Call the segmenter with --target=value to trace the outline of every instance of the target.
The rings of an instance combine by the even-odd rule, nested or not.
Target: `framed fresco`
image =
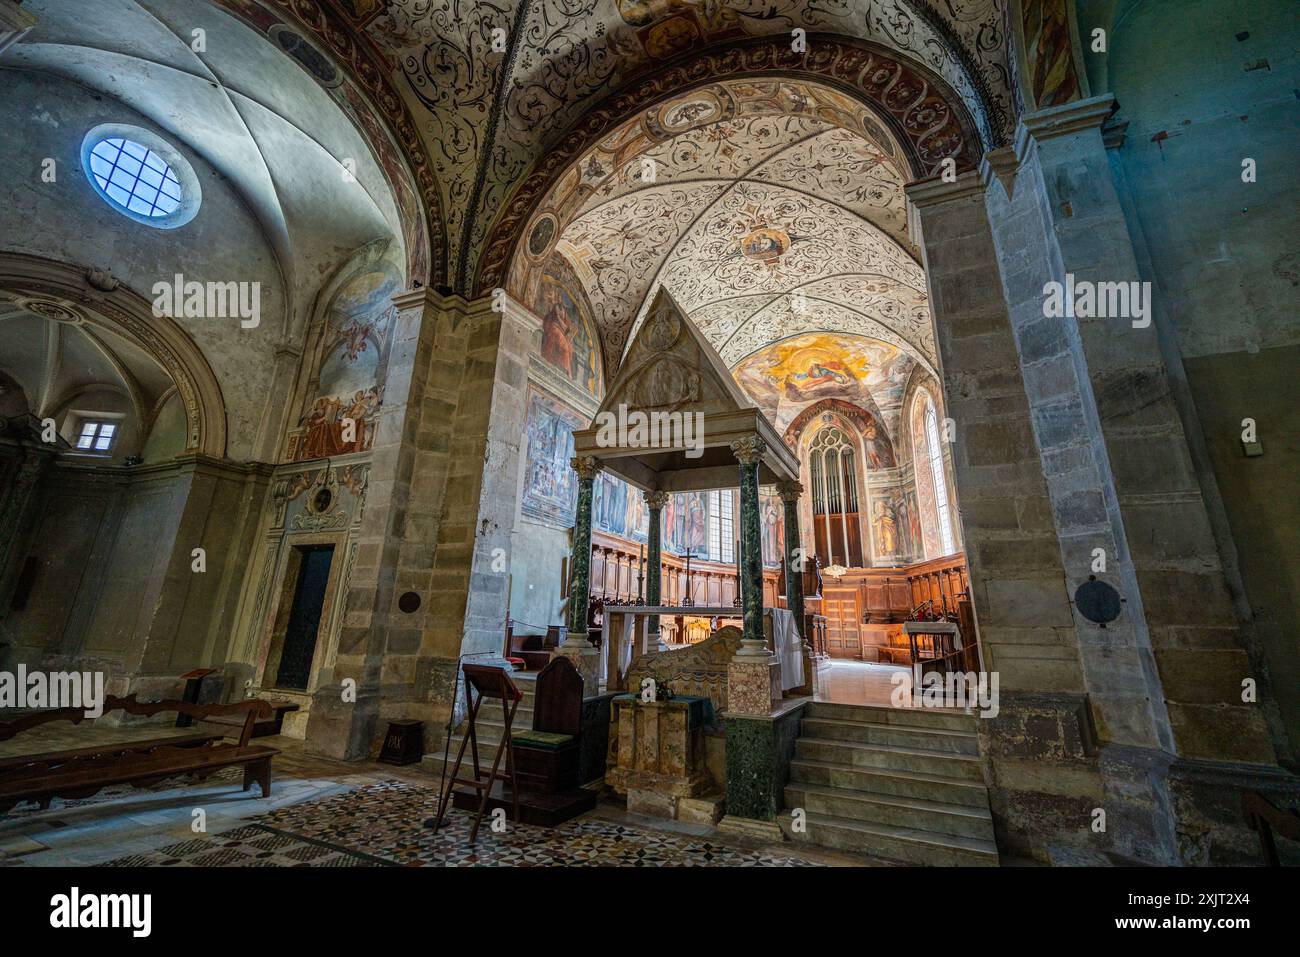
[[[533,311],[542,318],[542,335],[540,351],[543,360],[583,392],[596,397],[600,396],[602,387],[600,355],[595,327],[587,300],[577,277],[563,256],[556,254],[551,257],[542,276],[537,299],[533,304]]]
[[[526,425],[527,455],[522,510],[524,514],[566,528],[573,526],[577,501],[577,478],[570,465],[574,453],[573,432],[587,424],[579,415],[550,397],[535,390],[529,390]]]
[[[388,353],[396,310],[391,297],[402,288],[403,266],[391,244],[377,243],[366,247],[343,269],[328,297],[323,319],[325,330],[314,395],[310,397],[297,429],[290,435],[287,458],[293,461],[303,461],[371,450],[375,425],[382,400]]]

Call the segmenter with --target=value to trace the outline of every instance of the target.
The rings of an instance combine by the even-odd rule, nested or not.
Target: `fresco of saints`
[[[892,507],[884,499],[878,499],[875,504],[873,523],[878,550],[881,555],[893,556],[898,552],[898,537],[897,522],[893,514]]]
[[[545,291],[547,310],[543,318],[543,328],[541,351],[543,358],[563,371],[571,379],[574,375],[574,355],[572,343],[576,327],[565,301],[564,293],[557,285],[547,283]]]
[[[882,434],[874,418],[870,417],[863,430],[864,447],[868,464],[870,469],[891,468],[895,464],[892,447],[887,437]]]

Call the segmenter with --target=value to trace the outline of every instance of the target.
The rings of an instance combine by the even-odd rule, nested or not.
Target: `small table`
[[[910,665],[922,663],[923,671],[926,662],[937,662],[936,667],[948,671],[948,659],[962,649],[962,643],[959,626],[955,622],[943,621],[908,621],[903,624],[903,632],[908,636],[910,645]],[[929,647],[931,654],[924,658],[920,655],[925,645],[918,645],[918,636],[930,638]]]

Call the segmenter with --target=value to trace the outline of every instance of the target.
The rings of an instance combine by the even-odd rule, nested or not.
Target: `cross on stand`
[[[682,606],[689,606],[694,604],[691,593],[691,558],[703,557],[694,553],[688,548],[683,555],[686,561],[686,588],[685,595],[682,601]]]

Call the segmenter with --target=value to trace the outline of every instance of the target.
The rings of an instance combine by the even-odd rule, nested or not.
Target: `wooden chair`
[[[513,733],[513,747],[518,777],[525,790],[554,794],[578,787],[584,682],[581,675],[567,657],[557,656],[542,670],[537,679],[532,730]]]
[[[503,668],[483,665],[463,664],[461,669],[466,681],[468,709],[466,732],[461,742],[453,769],[441,799],[433,827],[435,832],[440,825],[457,784],[472,788],[479,803],[469,837],[470,844],[474,843],[494,788],[499,781],[498,772],[503,755],[505,759],[513,807],[512,821],[520,821],[519,794],[512,742],[512,721],[523,694]],[[483,701],[489,698],[502,701],[505,728],[487,777],[482,776],[479,760],[476,730],[476,718]],[[472,752],[473,779],[458,777],[467,745]]]

